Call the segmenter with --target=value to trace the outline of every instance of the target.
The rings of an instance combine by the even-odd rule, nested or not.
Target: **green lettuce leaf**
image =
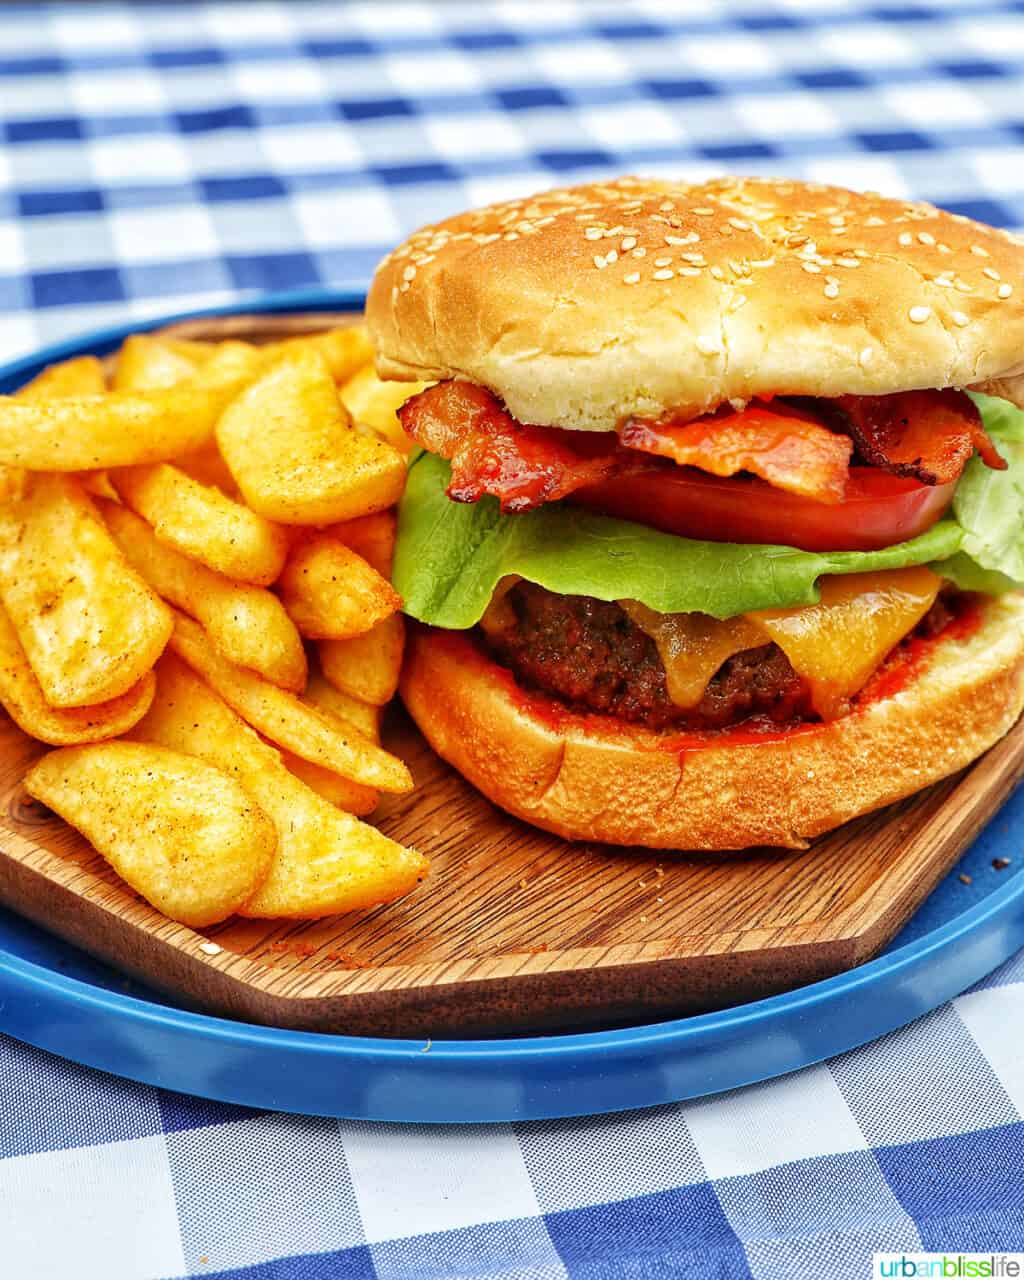
[[[561,594],[582,594],[604,600],[635,599],[660,612],[705,612],[721,619],[756,609],[813,603],[818,599],[817,580],[823,575],[897,568],[950,558],[959,550],[963,535],[959,525],[945,520],[914,540],[875,552],[812,553],[785,547],[723,543],[683,539],[630,522],[596,515],[564,504],[553,504],[522,514],[502,517],[496,500],[488,498],[474,504],[455,504],[444,495],[450,468],[445,460],[425,453],[414,459],[399,513],[399,526],[393,577],[408,614],[424,622],[449,629],[467,629],[479,621],[500,579],[514,574]]]
[[[604,600],[635,599],[660,612],[700,611],[722,619],[756,609],[810,604],[818,600],[817,580],[824,575],[854,573],[929,564],[963,589],[995,594],[1024,585],[1024,413],[1004,401],[978,395],[977,400],[989,434],[1010,465],[1006,472],[993,472],[977,457],[971,460],[956,491],[950,515],[918,538],[879,551],[814,553],[781,546],[734,544],[686,539],[557,503],[515,516],[501,516],[496,499],[461,505],[447,500],[448,462],[424,452],[413,460],[401,508],[393,578],[409,614],[427,623],[450,629],[466,629],[478,623],[500,579],[514,574],[561,594],[582,594]]]
[[[935,568],[963,589],[995,594],[1024,585],[1024,413],[1005,400],[974,393],[987,432],[1009,465],[1006,471],[993,471],[976,455],[969,461],[954,495],[951,513],[964,531],[961,552]]]

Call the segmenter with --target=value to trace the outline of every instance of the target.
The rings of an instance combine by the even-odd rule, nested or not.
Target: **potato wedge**
[[[37,470],[58,471],[82,471],[165,459],[198,447],[209,439],[226,397],[194,389],[179,388],[173,391],[74,398],[32,403],[0,396],[0,463]]]
[[[191,665],[242,718],[277,745],[352,780],[383,791],[403,793],[412,788],[412,778],[404,763],[360,734],[350,724],[305,703],[296,696],[225,660],[197,623],[178,612],[170,644],[174,652]]]
[[[84,471],[166,460],[204,445],[212,439],[216,422],[226,404],[241,390],[260,364],[251,347],[226,342],[188,384],[148,391],[39,400],[0,396],[0,464],[44,471]]]
[[[32,380],[20,388],[15,394],[15,398],[35,402],[59,398],[103,395],[108,390],[103,365],[96,356],[87,355],[73,358],[48,366]]]
[[[107,389],[102,363],[94,356],[81,356],[48,366],[31,381],[18,389],[13,398],[33,403],[63,397],[103,395]],[[0,466],[0,502],[23,496],[27,474],[23,468],[15,466]]]
[[[289,772],[278,750],[261,739],[203,680],[173,655],[167,655],[158,669],[158,692],[151,711],[133,733],[134,738],[189,752],[233,776],[277,826],[278,849],[267,879],[242,909],[242,915],[313,918],[377,905],[407,893],[426,873],[428,862],[414,850],[407,849],[322,798]]]
[[[248,900],[266,877],[277,847],[275,827],[235,778],[191,756],[157,746],[132,741],[63,748],[47,754],[29,771],[24,784],[28,792],[79,830],[127,883],[166,916],[195,928],[224,920]]]
[[[138,334],[127,338],[120,348],[112,381],[112,390],[122,392],[150,390],[174,386],[193,376],[200,362],[185,355],[182,351],[158,336]]]
[[[373,348],[365,325],[353,325],[276,340],[261,345],[244,342],[235,344],[245,346],[258,357],[264,367],[276,362],[283,356],[302,350],[315,350],[324,358],[336,382],[345,382],[358,368],[373,360]],[[225,343],[162,336],[161,340],[170,349],[198,367],[213,357]]]
[[[105,740],[118,736],[134,726],[149,709],[155,688],[155,676],[149,671],[133,686],[118,698],[92,706],[60,709],[50,706],[29,663],[13,626],[5,610],[0,606],[0,702],[11,718],[23,731],[38,740],[54,746],[74,745]]]
[[[218,350],[218,343],[214,341],[182,338],[167,334],[161,334],[161,339],[172,350],[190,361],[197,367],[201,366],[210,360]]]
[[[345,638],[361,634],[401,608],[401,599],[387,580],[341,541],[322,535],[312,535],[301,539],[293,546],[279,582],[279,590],[283,604],[302,635],[312,639]]]
[[[314,668],[310,673],[305,690],[301,696],[304,701],[349,723],[362,734],[376,743],[380,744],[380,707],[360,700],[340,690],[330,683],[319,670]]]
[[[220,455],[214,441],[198,450],[178,457],[174,460],[174,465],[201,484],[218,489],[227,496],[236,500],[240,496],[238,488],[226,464]]]
[[[109,701],[127,692],[150,670],[167,642],[172,626],[171,612],[128,563],[104,525],[93,502],[75,478],[59,475],[34,475],[22,500],[4,509],[0,566],[0,595],[47,701],[58,708],[88,706]]]
[[[406,468],[402,455],[381,440],[355,432],[349,421],[326,363],[317,350],[299,346],[281,359],[233,400],[218,420],[216,435],[218,446],[249,506],[260,514],[286,524],[321,525],[378,511],[393,505],[404,488]],[[0,448],[0,463],[7,460]]]
[[[341,541],[365,560],[383,577],[390,581],[397,533],[397,520],[394,511],[388,510],[328,526],[323,532]]]
[[[200,483],[175,466],[163,463],[110,471],[109,479],[123,502],[150,524],[161,541],[219,573],[239,581],[266,586],[279,577],[288,551],[289,539],[285,530],[224,495],[220,490]]]
[[[320,354],[329,368],[332,377],[337,385],[346,382],[359,368],[374,360],[373,348],[365,325],[353,325],[329,330],[324,332],[298,336],[269,343],[259,348],[267,364],[274,364],[281,358],[302,351],[312,350]]]
[[[99,508],[108,529],[130,564],[161,597],[199,620],[220,652],[231,662],[258,672],[273,683],[296,692],[304,687],[308,667],[301,638],[279,599],[267,589],[233,581],[217,573],[160,541],[150,526],[126,507],[100,500]]]
[[[396,613],[378,623],[369,631],[349,639],[320,641],[318,648],[321,668],[326,679],[339,690],[361,701],[381,707],[395,695],[401,669],[404,646],[404,622],[401,614]]]
[[[373,812],[379,802],[379,793],[373,789],[363,786],[321,766],[305,760],[286,750],[276,748],[289,771],[325,800],[349,813],[359,816],[366,816]]]
[[[415,443],[405,432],[397,415],[397,410],[409,399],[433,384],[422,382],[385,382],[378,378],[372,363],[367,363],[340,385],[341,400],[355,423],[370,427],[401,452],[407,454]]]

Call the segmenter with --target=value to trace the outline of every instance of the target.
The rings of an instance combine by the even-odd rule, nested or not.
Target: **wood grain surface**
[[[127,888],[77,834],[30,799],[20,785],[27,766],[44,750],[4,718],[0,723],[0,901],[184,1004],[271,1025],[378,1035],[437,1037],[607,1026],[721,1007],[808,983],[864,962],[894,935],[1024,775],[1024,721],[972,768],[892,808],[849,824],[799,852],[761,849],[719,857],[567,843],[502,814],[435,756],[398,706],[385,725],[385,743],[410,763],[417,785],[409,796],[386,798],[373,819],[386,833],[425,852],[432,860],[431,876],[408,898],[384,908],[311,923],[233,920],[200,934],[165,919]],[[275,337],[322,327],[336,317],[263,317],[178,326],[191,336]]]

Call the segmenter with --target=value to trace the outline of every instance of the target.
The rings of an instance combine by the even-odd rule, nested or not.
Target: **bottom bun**
[[[487,658],[466,634],[413,627],[401,688],[405,704],[432,747],[493,802],[521,819],[567,838],[660,848],[724,850],[766,845],[801,848],[813,837],[853,818],[903,798],[968,765],[1009,731],[1024,707],[1024,594],[985,599],[967,625],[956,623],[921,649],[896,680],[879,679],[876,693],[838,721],[758,736],[741,731],[696,735],[656,733],[605,717],[578,715],[517,686],[510,673]]]

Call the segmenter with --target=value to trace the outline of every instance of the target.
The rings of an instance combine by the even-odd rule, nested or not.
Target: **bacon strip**
[[[922,390],[875,397],[846,396],[824,403],[833,407],[836,425],[850,433],[864,462],[898,475],[912,477],[928,485],[941,485],[957,479],[976,448],[988,467],[1002,471],[1007,465],[984,430],[978,409],[968,395],[958,390]]]
[[[742,471],[753,473],[779,489],[828,504],[839,503],[844,495],[853,443],[847,435],[838,434],[798,411],[784,412],[761,406],[752,406],[742,412],[702,418],[679,425],[668,421],[631,420],[620,430],[620,439],[627,448],[668,458],[679,465],[690,466],[725,478]]]
[[[447,495],[454,501],[473,503],[488,493],[499,498],[502,512],[520,512],[564,497],[583,486],[606,478],[621,468],[623,460],[613,432],[590,433],[519,424],[487,389],[462,380],[439,383],[409,400],[398,411],[404,430],[428,451],[451,459],[452,469]]]
[[[753,404],[741,413],[718,413],[688,422],[631,420],[618,432],[583,432],[519,424],[488,389],[463,381],[442,382],[409,399],[398,412],[406,433],[429,451],[452,460],[449,498],[470,504],[489,494],[498,497],[503,512],[516,513],[567,497],[580,488],[643,469],[645,456],[661,458],[723,477],[749,471],[779,489],[831,505],[843,500],[854,444],[864,463],[935,486],[954,482],[976,448],[988,466],[1003,470],[1006,465],[986,434],[973,401],[958,391],[922,391],[875,397],[852,397],[804,402],[811,408],[779,400]]]

